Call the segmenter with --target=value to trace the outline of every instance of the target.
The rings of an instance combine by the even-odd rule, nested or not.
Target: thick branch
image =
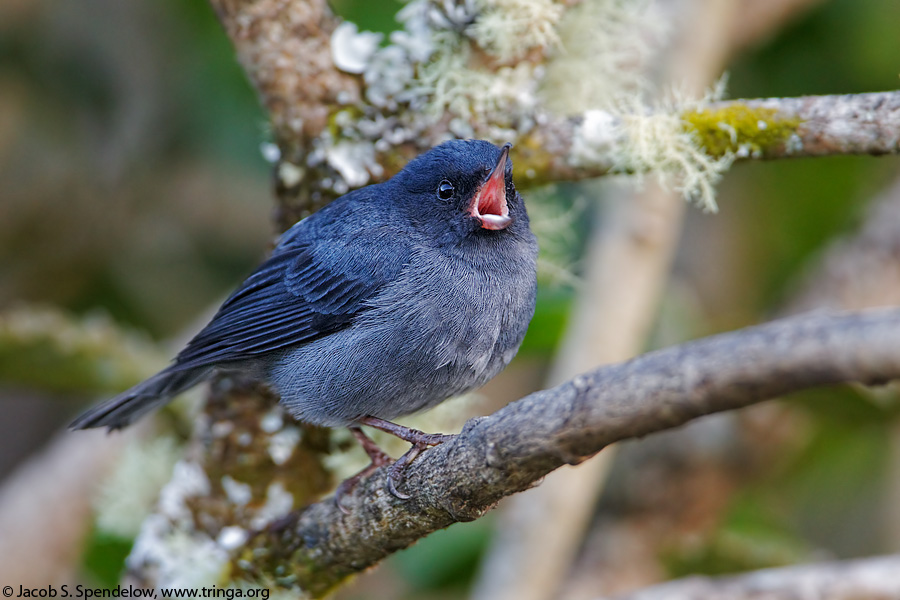
[[[356,78],[338,70],[331,59],[330,37],[339,22],[325,0],[209,0],[236,49],[238,58],[258,92],[261,101],[269,113],[275,135],[284,149],[289,146],[303,146],[311,139],[321,134],[339,95],[346,101],[357,100],[360,87]]]
[[[427,452],[410,467],[405,484],[414,497],[403,502],[386,493],[383,468],[343,499],[350,514],[343,514],[330,500],[310,506],[299,515],[297,522],[273,533],[257,536],[253,550],[244,553],[243,574],[265,580],[268,572],[290,573],[290,579],[309,593],[320,595],[349,575],[362,570],[436,530],[456,522],[477,519],[503,497],[535,485],[544,475],[564,464],[577,463],[614,442],[676,427],[700,416],[735,409],[807,387],[845,382],[879,384],[900,377],[900,308],[854,313],[803,316],[721,335],[651,353],[625,363],[597,369],[560,386],[528,396],[487,417],[470,421],[456,440]]]
[[[269,114],[272,130],[281,154],[275,178],[275,191],[279,198],[278,228],[284,230],[301,217],[319,208],[333,198],[332,194],[324,193],[317,181],[327,176],[321,169],[308,169],[307,159],[315,141],[324,133],[332,116],[341,104],[360,101],[360,83],[357,77],[340,71],[332,61],[330,37],[339,23],[325,0],[209,0],[234,46],[239,60]]]
[[[422,3],[402,34],[381,50],[346,28],[335,35],[340,23],[323,0],[210,0],[270,115],[281,153],[275,179],[280,202],[279,227],[284,228],[347,190],[390,177],[413,156],[452,135],[514,142],[513,159],[522,185],[599,176],[611,170],[623,171],[673,168],[697,150],[677,141],[658,145],[656,157],[634,154],[634,148],[652,146],[662,138],[679,137],[679,115],[707,154],[718,157],[730,151],[740,158],[898,153],[900,124],[900,92],[723,102],[702,110],[684,109],[668,116],[666,133],[646,128],[647,112],[636,108],[632,113],[591,109],[571,118],[552,113],[541,99],[539,88],[551,49],[547,44],[522,47],[514,60],[491,55],[491,45],[480,47],[472,28],[482,15],[474,5],[457,2],[453,18],[438,15],[442,9]],[[461,67],[446,57],[471,55],[463,83],[459,81]],[[486,95],[484,80],[505,82]],[[554,19],[543,24],[552,29]]]
[[[692,577],[644,589],[632,594],[616,597],[616,600],[702,600],[706,599],[751,600],[804,600],[814,598],[818,600],[885,600],[900,597],[900,555],[887,556],[847,561],[837,561],[773,569],[767,569],[731,577]]]

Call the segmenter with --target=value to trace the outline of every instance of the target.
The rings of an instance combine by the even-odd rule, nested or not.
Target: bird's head
[[[436,237],[495,236],[528,228],[528,219],[523,202],[512,182],[512,164],[509,158],[510,143],[500,147],[482,140],[452,140],[438,146],[411,161],[394,179],[393,183],[402,190],[404,207],[417,227]]]

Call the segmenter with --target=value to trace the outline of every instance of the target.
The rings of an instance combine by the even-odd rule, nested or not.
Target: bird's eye
[[[439,185],[437,190],[438,196],[441,200],[449,200],[453,196],[455,189],[453,185],[448,180],[443,180]]]

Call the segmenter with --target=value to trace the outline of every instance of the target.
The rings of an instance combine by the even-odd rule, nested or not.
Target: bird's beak
[[[506,197],[506,164],[511,144],[507,143],[503,147],[497,163],[475,195],[470,208],[470,214],[481,221],[481,227],[490,230],[503,230],[512,223],[512,219],[509,215]]]

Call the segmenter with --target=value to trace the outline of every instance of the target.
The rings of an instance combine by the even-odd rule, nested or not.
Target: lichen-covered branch
[[[266,585],[289,584],[318,597],[345,579],[436,530],[456,522],[477,519],[504,497],[534,485],[546,474],[562,465],[580,462],[611,443],[678,426],[703,415],[743,407],[762,400],[809,387],[844,382],[880,384],[900,377],[900,308],[856,313],[807,315],[721,335],[644,355],[629,362],[597,369],[550,390],[535,393],[508,406],[489,417],[471,420],[455,440],[427,452],[410,467],[404,484],[413,498],[402,502],[385,491],[385,469],[381,469],[344,498],[345,514],[329,500],[305,508],[295,519],[259,533],[238,551],[234,574]]]
[[[731,152],[739,158],[776,158],[824,156],[846,154],[884,155],[900,153],[900,91],[877,93],[741,100],[713,103],[702,110],[686,113],[683,117],[698,134],[704,148],[714,156]]]
[[[337,69],[331,58],[330,37],[339,23],[325,0],[209,0],[235,47],[239,59],[269,113],[276,139],[283,144],[297,144],[299,150],[303,143],[320,134],[326,126],[333,106],[341,100],[355,100],[359,93],[359,85],[356,78]]]
[[[330,39],[339,23],[325,0],[209,0],[235,48],[238,58],[269,114],[273,135],[281,151],[275,181],[281,208],[288,211],[302,197],[303,210],[278,216],[283,228],[328,202],[332,196],[323,196],[315,181],[327,175],[307,164],[315,140],[324,133],[338,107],[343,104],[360,102],[360,82],[358,77],[339,70],[332,59]]]
[[[701,148],[712,157],[731,155],[736,159],[805,157],[853,154],[879,155],[900,153],[900,91],[876,93],[721,101],[700,104],[675,116],[686,133],[694,135]],[[612,170],[621,170],[628,159],[618,156],[622,144],[638,133],[642,121],[659,118],[655,116],[623,116],[601,111],[588,111],[583,117],[570,119],[567,126],[554,122],[553,137],[566,143],[554,147],[565,158],[566,166],[550,161],[551,170],[544,174],[550,178],[592,176]],[[581,167],[574,167],[572,157],[580,157]]]
[[[885,556],[845,561],[833,561],[806,565],[769,569],[728,577],[691,577],[643,589],[635,593],[615,597],[615,600],[753,600],[810,600],[883,600],[900,597],[900,555]]]
[[[609,77],[610,73],[641,72],[636,63],[653,53],[643,48],[618,48],[644,38],[656,44],[663,34],[649,25],[661,19],[649,12],[651,3],[608,3],[608,8],[588,10],[577,3],[551,1],[489,3],[477,0],[413,0],[398,15],[403,29],[392,34],[388,45],[379,47],[380,36],[335,18],[324,0],[211,0],[270,116],[279,151],[275,181],[280,202],[279,227],[284,228],[347,190],[388,178],[418,153],[449,137],[475,137],[514,144],[513,157],[520,185],[593,177],[608,172],[653,172],[667,177],[687,197],[698,198],[707,209],[714,209],[712,185],[734,158],[897,153],[900,92],[711,103],[707,101],[642,101],[641,94],[649,84],[638,77]],[[577,36],[581,29],[610,41],[599,54]],[[593,89],[598,97],[560,103],[584,89]],[[579,53],[590,54],[590,60],[578,61]],[[651,29],[637,36],[635,26]]]

